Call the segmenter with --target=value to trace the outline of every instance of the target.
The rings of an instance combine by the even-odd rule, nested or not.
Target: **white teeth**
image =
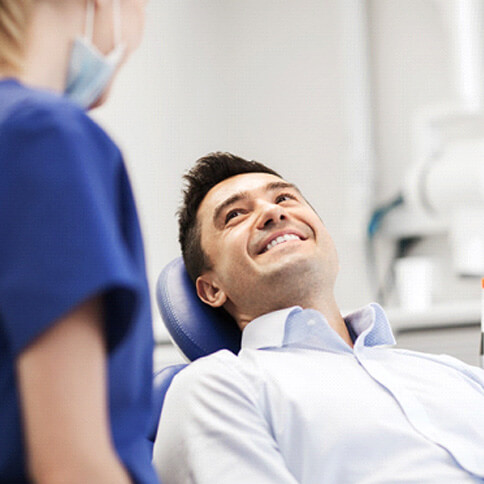
[[[278,237],[267,244],[264,251],[267,251],[279,244],[290,240],[301,240],[299,239],[301,238],[294,234],[286,234]]]

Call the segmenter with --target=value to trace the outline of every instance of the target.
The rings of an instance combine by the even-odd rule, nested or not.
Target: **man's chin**
[[[309,255],[298,252],[294,252],[289,254],[285,254],[284,257],[280,257],[264,261],[265,263],[261,265],[262,273],[267,276],[274,277],[294,277],[299,275],[303,276],[310,269],[314,262]]]

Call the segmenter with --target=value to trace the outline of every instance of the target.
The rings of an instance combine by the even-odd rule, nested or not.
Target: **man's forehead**
[[[220,204],[238,194],[256,192],[260,190],[267,190],[274,189],[275,185],[283,184],[295,188],[292,184],[275,175],[264,173],[243,173],[226,179],[211,188],[202,201],[201,205],[213,210]]]

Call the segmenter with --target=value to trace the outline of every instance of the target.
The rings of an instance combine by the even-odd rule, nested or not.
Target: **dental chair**
[[[169,263],[162,271],[159,277],[156,289],[156,295],[159,309],[163,320],[172,340],[188,361],[193,361],[222,349],[227,349],[236,354],[240,351],[241,332],[233,319],[222,309],[215,309],[203,303],[198,297],[193,283],[188,275],[182,258],[178,257]],[[153,386],[153,415],[150,433],[148,437],[149,441],[153,444],[156,434],[160,415],[167,390],[172,380],[187,364],[177,364],[163,369],[154,375]]]

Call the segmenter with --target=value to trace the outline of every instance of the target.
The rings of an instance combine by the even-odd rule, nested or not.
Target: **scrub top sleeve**
[[[108,331],[108,347],[113,348],[128,329],[134,311],[139,283],[121,228],[119,183],[120,153],[101,130],[82,111],[68,105],[62,111],[37,108],[18,111],[0,130],[0,225],[2,233],[0,239],[0,317],[5,334],[15,355],[19,353],[43,331],[80,303],[96,295],[108,295],[104,304],[121,304],[116,331]]]

